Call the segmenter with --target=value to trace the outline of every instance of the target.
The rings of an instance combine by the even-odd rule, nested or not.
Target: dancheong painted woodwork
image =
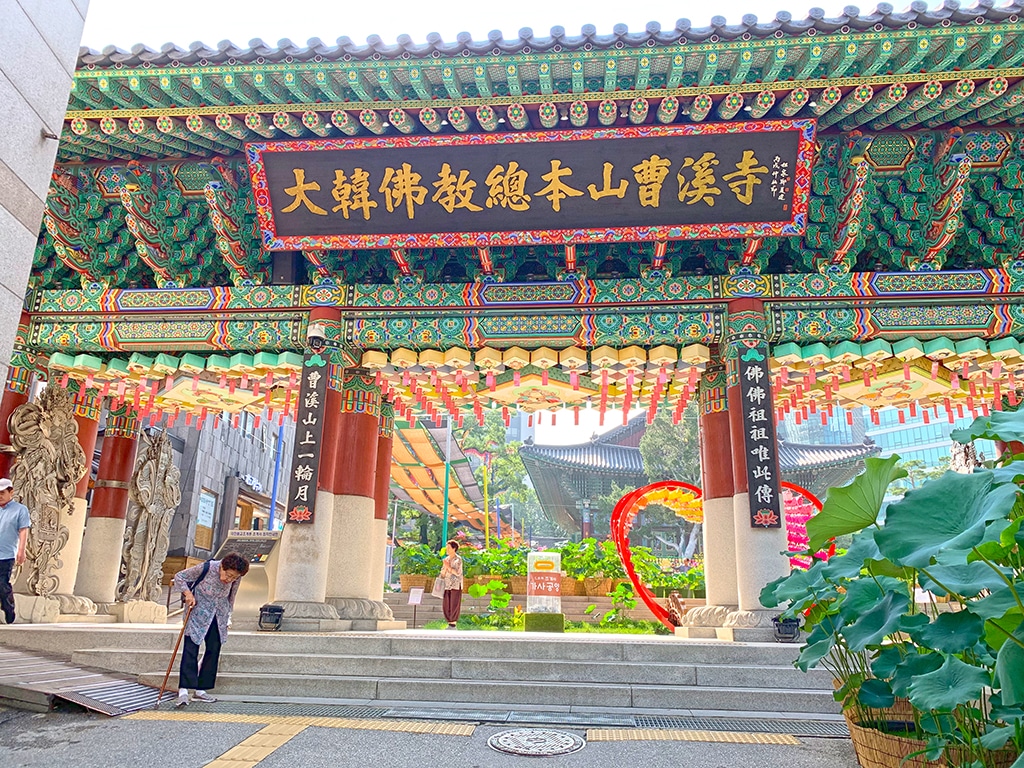
[[[490,407],[531,412],[563,407],[683,412],[706,366],[727,341],[730,301],[762,301],[776,414],[827,419],[842,408],[892,406],[942,419],[1018,404],[1024,371],[1024,40],[1018,3],[964,7],[951,0],[932,12],[919,2],[903,13],[885,4],[866,14],[849,7],[840,17],[713,19],[711,26],[581,32],[443,39],[294,44],[81,51],[44,216],[11,381],[21,386],[29,369],[80,382],[152,418],[233,418],[246,409],[280,419],[293,412],[310,311],[337,307],[340,319],[324,324],[331,364],[367,368],[405,420],[449,411],[460,421]],[[754,142],[730,156],[621,150],[655,137],[737,137]],[[763,126],[795,126],[802,142],[785,179],[756,147]],[[536,218],[517,218],[494,167],[508,177],[510,161],[519,161]],[[664,218],[644,204],[640,160],[662,158]],[[790,211],[734,211],[738,197],[770,193],[774,184]],[[745,148],[758,160],[735,188],[727,176],[745,162]],[[411,152],[435,152],[428,171],[412,168]],[[421,179],[399,187],[405,162]],[[328,152],[308,168],[289,162]],[[300,206],[306,223],[283,224]]]

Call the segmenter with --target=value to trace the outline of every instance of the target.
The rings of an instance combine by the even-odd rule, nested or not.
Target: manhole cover
[[[547,729],[515,729],[501,732],[490,737],[487,743],[494,750],[510,754],[525,756],[550,756],[570,754],[581,750],[585,745],[584,740],[576,735],[562,731]]]

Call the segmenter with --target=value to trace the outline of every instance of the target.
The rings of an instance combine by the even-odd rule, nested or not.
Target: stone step
[[[425,631],[382,633],[340,633],[331,635],[295,634],[267,632],[231,632],[225,651],[290,656],[312,654],[391,657],[520,659],[524,660],[571,659],[582,661],[624,661],[702,665],[706,664],[789,667],[798,655],[800,646],[774,643],[724,643],[711,640],[687,640],[664,636],[586,635],[575,634],[527,636],[523,633]],[[109,628],[16,625],[12,627],[0,626],[0,644],[68,656],[81,649],[105,649],[158,650],[169,654],[181,628],[171,625],[136,628],[126,625]]]
[[[218,675],[217,692],[225,695],[263,697],[294,697],[374,702],[468,702],[491,705],[562,707],[571,706],[597,706],[616,708],[761,712],[785,712],[811,715],[836,713],[839,709],[828,691],[809,689],[726,688],[677,685],[633,685],[574,682],[498,681],[484,679],[430,680],[415,678],[385,678],[266,674],[257,675],[233,672]],[[140,676],[140,682],[158,686],[163,674],[154,672]]]
[[[701,665],[619,661],[613,662],[581,661],[573,659],[540,661],[474,657],[454,658],[394,656],[378,657],[321,654],[294,656],[228,652],[222,653],[220,669],[227,673],[331,676],[457,680],[527,681],[538,684],[553,682],[578,682],[641,685],[678,685],[720,687],[805,689],[811,687],[827,690],[832,676],[823,669],[805,674],[791,667],[755,665]],[[143,674],[166,665],[170,655],[166,652],[94,649],[76,652],[72,658],[74,663],[135,674]]]

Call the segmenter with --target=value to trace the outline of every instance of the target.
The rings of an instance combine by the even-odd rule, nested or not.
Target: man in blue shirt
[[[0,482],[0,608],[3,612],[7,624],[13,624],[15,619],[15,609],[14,594],[10,579],[14,566],[24,564],[26,557],[26,546],[28,533],[31,523],[29,511],[24,505],[13,500],[13,485],[10,479],[2,478]]]

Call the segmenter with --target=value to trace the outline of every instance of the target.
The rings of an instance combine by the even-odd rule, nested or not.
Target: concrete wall
[[[42,218],[43,209],[58,142],[42,136],[43,131],[60,136],[89,0],[0,0],[0,375],[5,379]]]

